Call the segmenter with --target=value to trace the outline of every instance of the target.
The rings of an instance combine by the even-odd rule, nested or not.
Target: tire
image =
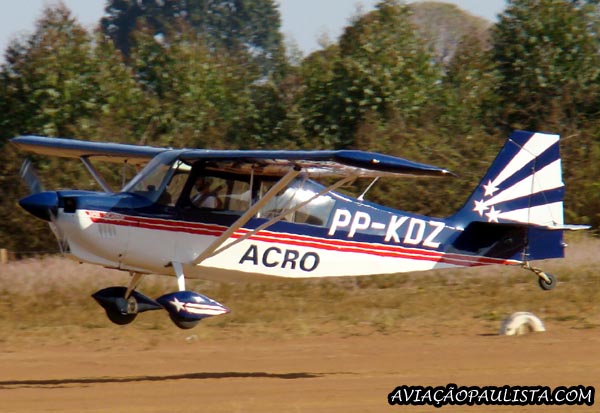
[[[114,324],[121,325],[126,325],[131,323],[137,316],[137,302],[133,296],[128,299],[122,298],[117,298],[116,304],[114,308],[110,307],[105,308],[107,316]]]
[[[202,320],[188,320],[180,318],[177,317],[170,314],[170,318],[172,321],[178,328],[186,330],[189,329],[193,328]]]
[[[550,283],[549,283],[541,277],[538,278],[538,283],[540,287],[541,288],[546,291],[553,290],[556,286],[558,281],[556,277],[551,274],[547,273],[545,274],[550,281]]]
[[[115,324],[120,325],[126,325],[131,323],[137,316],[137,314],[122,314],[120,311],[116,310],[106,310],[107,318],[108,316],[109,320]]]

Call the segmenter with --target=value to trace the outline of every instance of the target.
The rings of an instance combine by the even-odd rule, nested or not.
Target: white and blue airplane
[[[584,228],[563,223],[564,186],[562,177],[558,135],[518,131],[512,133],[482,180],[460,210],[446,218],[435,218],[397,210],[334,192],[338,188],[362,178],[399,177],[441,177],[453,175],[444,169],[382,154],[352,150],[306,151],[171,149],[23,135],[10,140],[19,149],[37,154],[81,159],[104,192],[74,190],[42,191],[29,162],[25,162],[21,174],[34,193],[20,200],[20,205],[33,215],[50,222],[65,255],[77,260],[131,273],[130,285],[105,288],[92,295],[115,324],[129,324],[142,311],[165,309],[179,328],[191,328],[204,318],[229,312],[227,308],[213,299],[186,289],[186,277],[226,281],[281,277],[295,278],[357,276],[497,264],[522,266],[536,274],[543,290],[554,289],[557,278],[531,265],[534,260],[564,257],[563,231]],[[118,191],[112,190],[92,163],[103,161],[146,166]],[[136,290],[144,275],[153,273],[177,277],[177,291],[152,299]],[[327,186],[314,181],[319,178],[327,178]]]

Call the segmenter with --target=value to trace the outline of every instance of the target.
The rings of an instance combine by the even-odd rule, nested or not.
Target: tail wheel
[[[556,276],[553,275],[548,273],[544,273],[545,277],[541,275],[539,275],[538,281],[539,285],[542,289],[547,291],[552,290],[556,287],[558,281],[556,277]]]
[[[541,288],[546,291],[553,290],[556,286],[558,282],[557,277],[549,273],[544,273],[541,269],[531,266],[530,263],[526,261],[522,263],[522,268],[523,268],[532,272],[538,276],[538,283]]]

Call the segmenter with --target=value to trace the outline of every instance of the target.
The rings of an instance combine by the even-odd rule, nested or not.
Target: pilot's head
[[[210,186],[210,182],[204,177],[203,176],[199,176],[196,180],[194,185],[197,190],[199,191],[208,190]]]

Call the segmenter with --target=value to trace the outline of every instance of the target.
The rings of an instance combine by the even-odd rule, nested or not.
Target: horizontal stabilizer
[[[588,225],[572,225],[564,224],[566,225],[547,226],[546,228],[550,230],[568,230],[572,231],[585,230],[592,228]]]

